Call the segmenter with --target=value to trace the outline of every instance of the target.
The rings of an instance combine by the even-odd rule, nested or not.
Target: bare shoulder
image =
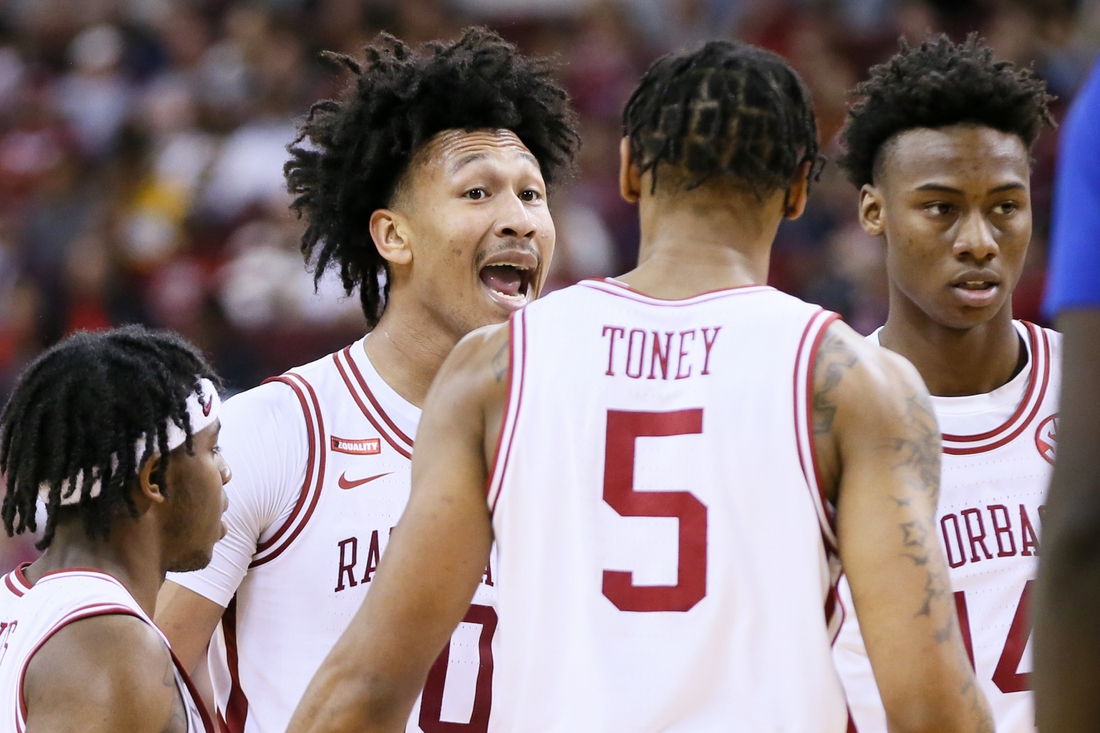
[[[142,620],[132,616],[116,614],[89,618],[73,622],[60,630],[39,649],[28,666],[24,683],[24,698],[28,713],[28,730],[79,731],[187,731],[186,715],[175,678],[175,667],[170,652],[157,632]]]
[[[432,391],[445,390],[450,392],[479,393],[492,390],[494,386],[506,383],[510,362],[510,328],[506,323],[486,326],[473,331],[460,340],[442,366],[433,384]]]
[[[918,372],[904,357],[872,343],[845,324],[838,321],[829,326],[821,341],[814,366],[812,410],[813,429],[819,469],[827,495],[833,498],[841,464],[841,454],[846,446],[879,444],[885,439],[896,439],[902,436],[920,436],[923,450],[938,450],[939,435],[927,390]]]

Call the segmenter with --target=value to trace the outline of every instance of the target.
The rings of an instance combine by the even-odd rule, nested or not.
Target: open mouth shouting
[[[958,299],[965,305],[972,307],[984,307],[994,303],[1000,291],[1000,277],[995,272],[988,270],[973,270],[962,273],[952,280],[950,285]]]
[[[537,257],[532,253],[519,250],[511,250],[499,253],[489,258],[479,271],[479,277],[490,299],[510,311],[518,310],[536,296],[536,278],[539,262]]]

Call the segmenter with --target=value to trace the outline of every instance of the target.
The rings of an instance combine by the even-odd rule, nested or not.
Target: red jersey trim
[[[276,558],[292,543],[305,527],[316,508],[323,486],[327,453],[326,437],[320,405],[315,392],[309,382],[296,373],[289,372],[284,375],[267,380],[264,383],[274,381],[284,383],[292,389],[300,402],[306,422],[309,446],[306,477],[295,506],[287,520],[268,540],[259,544],[249,569],[262,565]]]
[[[771,286],[754,284],[706,291],[690,297],[681,299],[671,299],[659,298],[641,293],[625,283],[610,278],[582,280],[579,285],[589,287],[613,295],[653,305],[672,307],[682,307],[733,295],[751,294],[770,291],[776,292]]]
[[[184,683],[198,711],[206,733],[216,733],[214,725],[210,714],[202,698],[194,684],[189,674],[175,654],[169,645],[169,651],[176,669]]]
[[[236,606],[237,598],[235,594],[227,606],[222,618],[222,628],[226,649],[226,660],[230,675],[231,684],[224,717],[221,710],[217,711],[219,729],[220,733],[244,733],[249,707],[247,697],[240,682],[238,646],[236,627]]]
[[[509,367],[509,388],[493,469],[487,481],[487,499],[491,514],[493,514],[502,490],[514,441],[514,437],[519,418],[525,380],[526,347],[527,343],[525,310],[520,310],[510,318],[509,324],[510,334],[511,357]],[[518,380],[514,377],[518,366]],[[500,460],[503,450],[503,461]]]
[[[351,354],[351,347],[350,345],[343,350],[346,359],[359,385],[378,415],[392,431],[396,438],[407,445],[411,449],[415,442],[399,429],[381,406],[373,394],[368,384]]]
[[[392,448],[405,458],[411,459],[412,441],[394,427],[396,433],[392,433],[388,430],[382,427],[382,423],[393,427],[392,421],[379,407],[377,416],[368,408],[339,357],[340,351],[333,355],[334,362],[349,392],[365,417]],[[344,352],[344,357],[348,362],[359,384],[363,389],[369,401],[377,408],[377,402],[367,388],[365,382],[350,356],[350,346]]]
[[[1031,350],[1032,372],[1025,395],[1013,415],[999,427],[981,434],[960,436],[948,434],[943,435],[943,453],[951,455],[971,455],[994,450],[1013,441],[1027,428],[1037,415],[1044,401],[1049,384],[1052,366],[1051,361],[1049,337],[1045,331],[1032,323],[1021,321],[1027,330]]]
[[[19,674],[18,693],[18,706],[16,721],[20,731],[25,731],[27,710],[25,700],[25,675],[30,664],[37,652],[57,633],[66,626],[77,621],[93,617],[107,615],[127,615],[137,618],[145,623],[150,623],[132,608],[114,603],[96,603],[75,609],[61,619],[49,629],[35,645],[25,660]]]

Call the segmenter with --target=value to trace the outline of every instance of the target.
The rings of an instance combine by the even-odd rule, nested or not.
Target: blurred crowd
[[[626,270],[637,252],[636,212],[617,195],[617,157],[621,107],[642,72],[657,55],[712,38],[738,37],[786,55],[807,81],[815,98],[824,153],[833,157],[849,91],[871,65],[891,55],[902,35],[917,43],[932,30],[959,38],[978,30],[1003,59],[1034,65],[1059,98],[1054,114],[1060,118],[1100,47],[1100,0],[0,0],[0,402],[27,361],[67,333],[137,321],[176,329],[205,349],[234,391],[325,353],[361,335],[365,327],[356,297],[344,298],[335,277],[323,277],[317,290],[297,251],[302,224],[290,214],[281,170],[298,120],[315,100],[338,95],[348,79],[318,58],[322,49],[355,54],[382,29],[410,42],[456,37],[463,25],[489,24],[529,53],[555,56],[581,117],[583,142],[577,177],[552,193],[559,244],[551,276],[553,287]],[[771,276],[775,286],[839,312],[864,334],[885,320],[886,294],[882,246],[864,234],[856,221],[856,191],[828,165],[803,218],[780,228]],[[1036,147],[1033,186],[1036,228],[1025,273],[1014,300],[1018,316],[1038,321],[1057,133],[1047,130]],[[22,550],[0,541],[0,565],[10,566]]]

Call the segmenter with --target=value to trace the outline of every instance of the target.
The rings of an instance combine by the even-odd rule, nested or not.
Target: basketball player
[[[227,503],[223,487],[231,474],[217,447],[219,402],[215,374],[195,349],[174,334],[129,327],[97,334],[80,333],[51,348],[34,361],[19,380],[0,419],[0,473],[7,478],[2,513],[8,535],[38,530],[37,508],[44,507],[45,523],[38,560],[9,572],[0,588],[0,730],[4,733],[68,732],[137,733],[215,733],[211,721],[183,669],[150,618],[166,571],[192,571],[208,564],[214,544],[226,532],[221,517]]]
[[[1061,367],[1059,334],[1012,318],[1011,295],[1020,277],[1032,230],[1029,152],[1044,123],[1051,124],[1045,84],[1029,70],[993,60],[993,52],[973,36],[958,46],[942,35],[914,48],[904,45],[898,54],[870,71],[870,79],[860,85],[843,134],[847,150],[840,163],[860,192],[860,219],[866,232],[884,241],[891,298],[887,323],[869,338],[913,362],[929,389],[943,441],[942,487],[934,531],[946,553],[957,612],[967,651],[1001,733],[1035,731],[1030,679],[1028,604],[1035,575],[1044,498],[1057,444],[1057,402]],[[858,630],[864,612],[849,613],[836,647],[836,659],[860,733],[888,730],[872,673]],[[842,583],[842,601],[850,608],[846,588]]]
[[[458,41],[414,50],[386,35],[368,48],[366,64],[338,57],[356,76],[347,99],[316,104],[301,132],[286,171],[297,209],[308,221],[302,251],[318,268],[337,267],[349,294],[358,288],[371,333],[346,348],[229,400],[223,415],[223,448],[238,470],[229,488],[228,533],[205,572],[170,577],[157,619],[187,665],[197,663],[220,620],[212,645],[211,672],[222,728],[233,733],[281,733],[314,672],[360,606],[409,494],[411,454],[422,402],[439,366],[458,340],[475,327],[501,322],[541,291],[556,237],[546,202],[546,185],[570,165],[577,138],[565,93],[550,80],[544,63],[526,59],[494,33],[472,28]],[[472,733],[486,730],[491,703],[494,573],[483,565],[483,580],[462,628],[442,656],[425,691],[423,707],[411,715],[409,730],[435,733],[462,724]]]
[[[1063,124],[1055,196],[1051,262],[1044,308],[1065,334],[1065,364],[1059,436],[1059,459],[1052,478],[1044,532],[1044,552],[1036,587],[1035,632],[1035,675],[1036,721],[1040,730],[1061,733],[1081,733],[1094,730],[1100,717],[1100,627],[1096,622],[1096,609],[1100,601],[1100,475],[1095,448],[1100,440],[1100,225],[1100,191],[1095,174],[1100,162],[1100,66],[1098,62]]]
[[[965,657],[933,521],[939,471],[938,434],[921,381],[904,360],[868,344],[829,313],[765,286],[771,243],[781,219],[800,216],[819,154],[811,99],[800,79],[780,57],[738,42],[714,42],[658,60],[625,108],[621,179],[624,196],[640,202],[641,244],[639,267],[618,280],[587,281],[529,305],[503,326],[476,332],[454,349],[428,397],[414,468],[414,493],[363,608],[315,677],[289,732],[398,731],[441,644],[462,617],[495,536],[500,552],[494,715],[502,731],[846,731],[849,719],[829,648],[839,622],[833,589],[836,551],[849,570],[896,731],[990,731],[987,709]]]

